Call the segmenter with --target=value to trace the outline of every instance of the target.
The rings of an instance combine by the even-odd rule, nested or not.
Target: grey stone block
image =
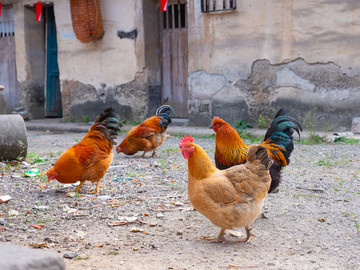
[[[33,249],[25,247],[20,247],[12,244],[6,243],[0,243],[0,269],[5,270],[45,270],[43,269],[52,270],[65,270],[65,264],[62,258],[56,254],[56,253]]]
[[[355,134],[360,134],[360,117],[354,117],[352,121],[351,132]]]

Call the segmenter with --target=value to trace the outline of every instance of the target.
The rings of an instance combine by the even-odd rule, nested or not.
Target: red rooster
[[[290,113],[284,109],[280,109],[267,131],[261,145],[268,149],[270,157],[275,161],[270,169],[271,180],[271,185],[269,189],[269,193],[276,192],[281,180],[281,169],[289,164],[290,162],[289,158],[294,148],[293,141],[293,134],[294,130],[300,135],[302,128],[296,119],[288,115]],[[235,165],[246,163],[249,149],[248,145],[244,143],[237,131],[226,122],[218,117],[214,117],[210,127],[216,132],[216,142],[215,159],[216,167],[220,169],[225,169]]]
[[[90,128],[87,134],[82,140],[65,151],[58,159],[52,168],[49,169],[46,174],[49,180],[55,179],[62,183],[75,183],[80,180],[80,184],[75,188],[74,192],[79,192],[81,187],[86,181],[97,182],[96,190],[90,193],[98,193],[101,179],[105,174],[112,161],[113,156],[112,147],[117,144],[114,140],[116,138],[121,125],[118,120],[113,108],[109,107],[101,114],[97,118],[95,122]]]
[[[149,151],[153,151],[151,158],[155,156],[156,150],[165,140],[166,136],[165,132],[168,126],[171,122],[171,113],[175,114],[174,110],[171,106],[167,105],[162,105],[156,110],[156,115],[149,118],[140,124],[134,127],[130,130],[126,136],[122,141],[116,148],[117,153],[121,152],[127,155],[134,155],[139,151],[143,151],[142,157],[145,157],[145,154]]]

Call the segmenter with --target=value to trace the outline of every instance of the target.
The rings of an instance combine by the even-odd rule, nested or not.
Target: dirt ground
[[[191,207],[187,194],[187,163],[177,150],[180,137],[169,136],[159,149],[155,158],[141,158],[139,154],[132,156],[116,155],[110,168],[101,182],[102,186],[98,195],[89,194],[96,186],[85,183],[80,196],[67,197],[65,193],[73,189],[75,185],[64,185],[54,181],[47,184],[45,176],[25,177],[23,173],[35,167],[45,172],[63,151],[80,140],[85,133],[57,134],[36,131],[28,133],[28,158],[30,162],[3,169],[0,184],[0,194],[10,195],[13,200],[0,205],[0,241],[56,252],[62,257],[76,257],[72,259],[65,258],[67,269],[257,269],[360,269],[360,227],[360,145],[334,144],[310,145],[296,144],[291,159],[291,164],[283,171],[283,180],[278,193],[268,196],[264,208],[267,219],[257,219],[251,226],[256,237],[249,243],[233,242],[245,234],[243,227],[226,232],[227,243],[211,243],[203,238],[217,236],[219,229]],[[202,146],[213,160],[214,152],[214,138],[195,138],[195,142]],[[30,224],[41,225],[36,228]]]

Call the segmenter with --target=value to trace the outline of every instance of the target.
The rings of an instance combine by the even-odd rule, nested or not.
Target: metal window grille
[[[235,10],[236,8],[236,0],[201,0],[201,11],[204,13],[215,12],[231,10]]]
[[[169,29],[186,28],[186,17],[185,19],[186,13],[186,4],[178,3],[176,4],[170,4],[167,6],[167,10],[166,12],[162,12],[163,16],[163,28],[165,29]]]
[[[1,17],[0,15],[0,37],[3,37],[14,36],[14,20],[12,19],[13,15],[12,13],[12,9],[3,9],[2,12],[3,13]]]

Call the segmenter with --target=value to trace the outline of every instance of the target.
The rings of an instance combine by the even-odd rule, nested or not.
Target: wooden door
[[[1,112],[6,113],[11,113],[15,108],[20,106],[21,94],[18,84],[17,80],[17,76],[15,50],[14,27],[13,12],[13,8],[10,6],[6,6],[2,5],[0,20],[0,85],[6,86],[4,91],[6,103],[6,108],[1,108]]]
[[[169,0],[166,13],[160,11],[161,57],[161,74],[162,96],[163,102],[167,101],[166,103],[174,107],[176,113],[176,117],[184,118],[188,118],[188,89],[187,85],[188,69],[188,42],[187,19],[187,7],[186,0]]]
[[[57,58],[58,55],[57,44],[56,27],[54,14],[54,10],[52,6],[44,8],[44,12],[46,12],[46,91],[46,117],[62,117],[62,107],[60,86],[59,73],[58,63]]]

